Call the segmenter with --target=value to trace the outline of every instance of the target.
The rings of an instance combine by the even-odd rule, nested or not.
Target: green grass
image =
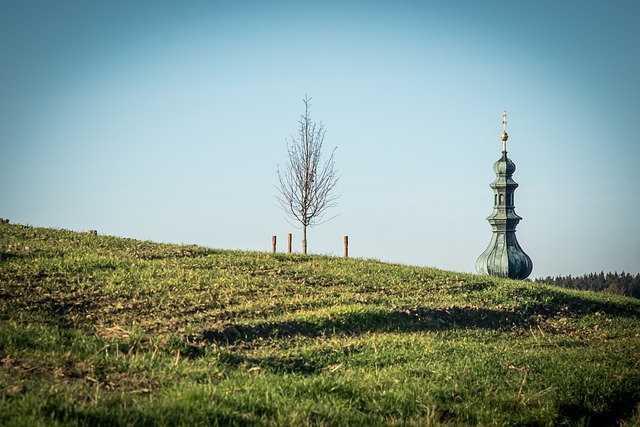
[[[67,231],[0,224],[0,425],[291,425],[341,426],[346,425],[638,425],[640,421],[640,300],[611,295],[569,290],[539,284],[356,259],[230,251],[191,246],[168,245]]]

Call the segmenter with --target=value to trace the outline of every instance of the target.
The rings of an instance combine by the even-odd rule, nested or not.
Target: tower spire
[[[480,256],[476,262],[476,269],[478,273],[501,277],[505,277],[517,279],[524,279],[530,275],[533,265],[531,258],[522,250],[516,238],[516,227],[521,219],[515,212],[514,193],[518,185],[511,177],[516,169],[515,164],[507,157],[506,144],[508,137],[506,130],[507,118],[506,110],[503,115],[503,130],[501,136],[503,145],[501,158],[494,163],[493,169],[496,175],[495,179],[490,185],[494,192],[494,206],[492,214],[487,218],[492,227],[492,238],[487,248]]]

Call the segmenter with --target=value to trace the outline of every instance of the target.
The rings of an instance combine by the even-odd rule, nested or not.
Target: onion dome
[[[496,174],[503,175],[510,175],[514,173],[516,169],[515,163],[510,159],[507,156],[505,151],[500,159],[493,164],[493,169]]]

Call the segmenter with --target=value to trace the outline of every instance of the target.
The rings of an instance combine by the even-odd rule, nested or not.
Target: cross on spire
[[[501,135],[502,145],[502,152],[506,154],[506,142],[508,139],[508,135],[506,131],[507,119],[507,113],[505,109],[503,112],[503,118],[502,122],[503,126],[503,131]]]

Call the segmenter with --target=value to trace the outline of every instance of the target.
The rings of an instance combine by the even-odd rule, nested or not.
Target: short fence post
[[[292,251],[292,235],[290,232],[288,235],[288,253],[290,254]]]
[[[276,244],[277,240],[276,236],[272,236],[272,253],[276,253]]]
[[[348,258],[348,236],[344,236],[344,257],[347,258]]]

